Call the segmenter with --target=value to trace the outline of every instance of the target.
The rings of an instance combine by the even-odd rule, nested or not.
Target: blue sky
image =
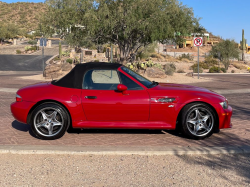
[[[183,4],[193,8],[196,17],[201,17],[200,23],[210,32],[217,36],[218,35],[222,36],[223,39],[233,39],[237,42],[240,42],[242,35],[242,29],[246,30],[245,31],[245,38],[247,39],[247,43],[250,44],[250,33],[249,14],[250,0],[180,0]]]
[[[247,43],[250,44],[250,24],[248,24],[249,14],[250,0],[178,0],[183,3],[183,4],[193,8],[196,17],[201,17],[200,23],[210,32],[217,36],[218,35],[225,39],[233,39],[237,42],[240,42],[241,38],[242,29],[246,30],[245,31],[245,38],[248,40]],[[42,0],[25,0],[27,1],[19,0],[0,0],[1,1],[9,3],[16,2],[45,2]]]

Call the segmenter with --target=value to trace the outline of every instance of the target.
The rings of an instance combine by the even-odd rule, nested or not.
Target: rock
[[[70,71],[72,69],[72,65],[68,63],[64,63],[63,65],[62,63],[62,71]]]
[[[45,79],[54,79],[59,77],[63,74],[59,72],[51,72],[53,73],[45,74]]]
[[[166,78],[167,76],[165,73],[165,72],[158,68],[154,67],[150,68],[147,68],[145,73],[146,73],[147,76],[151,78]]]
[[[191,77],[193,77],[193,72],[190,72],[186,74],[186,76]]]
[[[45,68],[45,74],[46,78],[48,76],[50,76],[50,74],[57,73],[61,71],[62,67],[61,65],[53,64],[49,65],[48,64]]]

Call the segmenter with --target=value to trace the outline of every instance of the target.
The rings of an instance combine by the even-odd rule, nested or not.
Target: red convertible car
[[[152,82],[124,66],[120,64],[102,63],[93,63],[78,64],[67,75],[60,79],[49,82],[40,83],[24,87],[17,91],[16,98],[16,102],[11,104],[11,111],[16,120],[20,122],[30,124],[33,132],[38,138],[49,140],[61,138],[69,127],[76,128],[110,128],[133,129],[165,129],[172,130],[176,129],[180,130],[187,136],[194,139],[202,139],[223,128],[232,128],[231,121],[232,109],[228,104],[226,98],[216,93],[203,88],[185,85]]]

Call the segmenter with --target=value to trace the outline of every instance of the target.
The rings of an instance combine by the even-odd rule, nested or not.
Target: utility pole
[[[43,70],[43,77],[45,77],[45,68],[44,53],[44,46],[47,46],[47,41],[45,37],[44,39],[43,35],[40,39],[40,45],[42,48],[42,56]]]

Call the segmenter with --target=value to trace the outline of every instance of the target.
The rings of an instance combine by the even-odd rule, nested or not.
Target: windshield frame
[[[139,74],[129,68],[125,66],[121,66],[121,67],[118,68],[120,69],[127,74],[137,81],[141,84],[147,88],[151,88],[156,86],[159,84],[153,81],[151,81]],[[141,77],[140,78],[145,80],[146,81],[142,81],[135,76]]]

